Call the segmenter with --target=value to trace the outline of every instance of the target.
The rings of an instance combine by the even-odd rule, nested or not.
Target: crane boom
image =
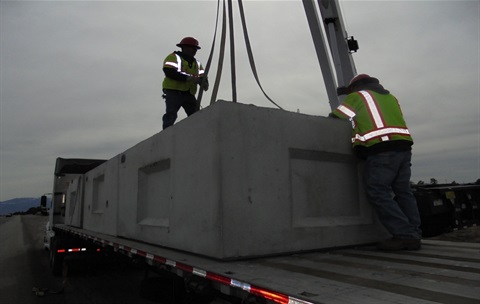
[[[336,87],[348,84],[349,80],[355,76],[356,70],[351,52],[357,50],[350,48],[347,42],[347,36],[342,16],[340,12],[338,0],[317,0],[317,5],[315,5],[315,0],[302,0],[304,7],[322,73],[331,109],[335,109],[339,104],[339,100],[336,93]],[[321,20],[319,19],[318,10],[320,10]],[[332,58],[334,65],[335,69],[332,68]]]

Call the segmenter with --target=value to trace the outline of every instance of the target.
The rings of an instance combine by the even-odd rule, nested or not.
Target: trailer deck
[[[424,240],[422,250],[418,251],[386,252],[377,251],[372,244],[353,248],[343,248],[273,257],[266,257],[237,261],[221,261],[188,253],[120,238],[63,225],[55,225],[56,228],[129,255],[135,255],[146,260],[148,264],[168,267],[172,271],[182,275],[189,273],[206,278],[222,286],[221,290],[227,293],[241,291],[263,296],[277,303],[444,303],[480,303],[480,244]]]

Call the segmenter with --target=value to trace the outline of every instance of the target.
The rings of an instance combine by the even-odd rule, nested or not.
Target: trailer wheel
[[[64,255],[57,252],[57,249],[60,248],[61,242],[59,239],[54,238],[52,241],[50,248],[50,265],[52,272],[53,276],[60,276],[62,275],[63,265]]]

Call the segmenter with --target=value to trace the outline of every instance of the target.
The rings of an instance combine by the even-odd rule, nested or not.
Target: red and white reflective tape
[[[90,239],[105,246],[106,245],[113,247],[114,251],[120,249],[130,254],[134,254],[145,258],[148,260],[167,265],[204,278],[235,288],[241,289],[251,294],[282,304],[313,304],[315,303],[303,300],[256,286],[221,275],[207,271],[185,264],[150,253],[140,250],[94,237],[80,232],[68,230],[61,227],[56,227],[67,232],[81,236],[83,238]]]
[[[68,252],[84,252],[88,249],[84,248],[72,248],[68,249]]]
[[[70,252],[68,253],[77,252],[84,252],[88,250],[85,248],[71,248],[65,249],[61,248],[63,249],[57,249],[57,253],[63,253]]]

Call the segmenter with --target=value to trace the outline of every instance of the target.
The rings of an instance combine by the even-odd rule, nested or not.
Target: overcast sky
[[[5,1],[0,1],[0,201],[18,197],[36,197],[52,190],[55,157],[109,159],[161,130],[161,119],[165,109],[161,88],[163,60],[184,36],[193,36],[199,40],[202,48],[197,54],[198,59],[206,63],[213,39],[217,1]],[[436,179],[440,182],[475,182],[480,176],[480,1],[340,1],[347,32],[359,41],[360,49],[354,56],[357,71],[377,77],[385,87],[398,97],[415,142],[412,181]],[[301,0],[283,1],[243,1],[250,38],[261,83],[269,96],[285,110],[326,117],[330,109]],[[265,107],[274,107],[261,93],[250,70],[240,25],[238,10],[234,7],[238,102]],[[231,100],[230,59],[227,52],[218,99]],[[209,76],[212,84],[215,77],[217,52]],[[211,90],[204,95],[202,106],[208,107]],[[180,110],[180,120],[186,117]]]

